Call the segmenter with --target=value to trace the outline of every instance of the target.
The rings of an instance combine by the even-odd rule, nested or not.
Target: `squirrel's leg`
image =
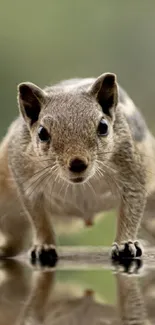
[[[38,198],[37,201],[32,204],[32,202],[24,202],[24,204],[28,213],[30,221],[32,225],[33,234],[34,234],[33,238],[34,245],[30,252],[31,256],[31,259],[32,263],[40,262],[43,265],[54,266],[57,261],[57,257],[58,258],[55,246],[55,237],[53,228],[44,208],[44,203],[42,199],[43,198]]]
[[[34,245],[31,250],[31,260],[34,265],[37,261],[38,262],[43,266],[55,266],[55,265],[57,261],[58,257],[55,244],[55,238],[53,229],[51,225],[48,221],[45,216],[39,215],[36,218],[36,215],[31,216],[33,221],[34,235]]]
[[[140,225],[144,212],[146,200],[146,194],[145,183],[142,178],[138,177],[134,172],[128,177],[128,180],[123,180],[123,185],[121,191],[121,204],[119,213],[117,221],[117,226],[116,239],[113,245],[112,250],[112,258],[123,257],[130,257],[130,258],[142,255],[142,251],[139,243],[136,238]]]

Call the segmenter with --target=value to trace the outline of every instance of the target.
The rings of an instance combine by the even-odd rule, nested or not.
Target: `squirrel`
[[[116,237],[111,252],[112,259],[123,255],[131,257],[142,255],[142,249],[137,237],[138,232],[144,213],[147,200],[153,195],[155,188],[155,181],[153,172],[155,168],[155,141],[140,112],[126,92],[119,86],[115,73],[105,73],[96,78],[70,79],[43,89],[30,82],[25,82],[18,85],[18,102],[20,114],[10,127],[0,146],[0,257],[12,256],[31,246],[31,257],[33,261],[50,259],[57,260],[57,255],[53,225],[54,219],[62,218],[64,223],[75,217],[82,218],[87,225],[91,225],[95,214],[100,211],[106,211],[113,208],[118,208]]]

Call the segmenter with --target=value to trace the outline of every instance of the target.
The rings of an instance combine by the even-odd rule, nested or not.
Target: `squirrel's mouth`
[[[73,183],[81,183],[85,181],[85,178],[83,177],[73,177],[75,178],[70,178],[70,181]]]
[[[71,184],[80,184],[85,183],[93,176],[95,172],[95,168],[87,168],[89,169],[85,172],[73,173],[67,171],[69,170],[66,170],[60,169],[60,178],[61,178],[65,181],[66,181]]]
[[[71,175],[67,175],[64,173],[62,173],[60,177],[65,181],[68,183],[73,184],[80,184],[85,183],[88,179],[89,178],[88,175],[73,175],[75,176]]]

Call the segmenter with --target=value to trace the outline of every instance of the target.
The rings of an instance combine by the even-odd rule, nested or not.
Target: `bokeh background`
[[[1,113],[0,124],[0,138],[4,135],[10,123],[18,113],[16,101],[16,90],[17,84],[23,81],[31,81],[41,86],[49,85],[63,79],[75,77],[86,77],[97,76],[104,72],[109,71],[116,73],[120,84],[125,88],[142,111],[152,131],[155,132],[154,120],[155,110],[155,0],[132,0],[128,1],[122,0],[95,0],[80,0],[76,1],[66,0],[36,0],[30,1],[12,0],[0,0],[0,109]],[[104,215],[103,220],[98,223],[91,229],[81,230],[80,233],[59,237],[60,244],[91,245],[110,245],[114,235],[114,212]]]

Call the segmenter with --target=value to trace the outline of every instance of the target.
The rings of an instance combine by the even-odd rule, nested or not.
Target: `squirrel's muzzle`
[[[70,160],[69,163],[69,168],[70,172],[76,173],[80,173],[84,172],[87,168],[88,166],[88,162],[86,160],[82,159],[76,157],[76,158]]]

